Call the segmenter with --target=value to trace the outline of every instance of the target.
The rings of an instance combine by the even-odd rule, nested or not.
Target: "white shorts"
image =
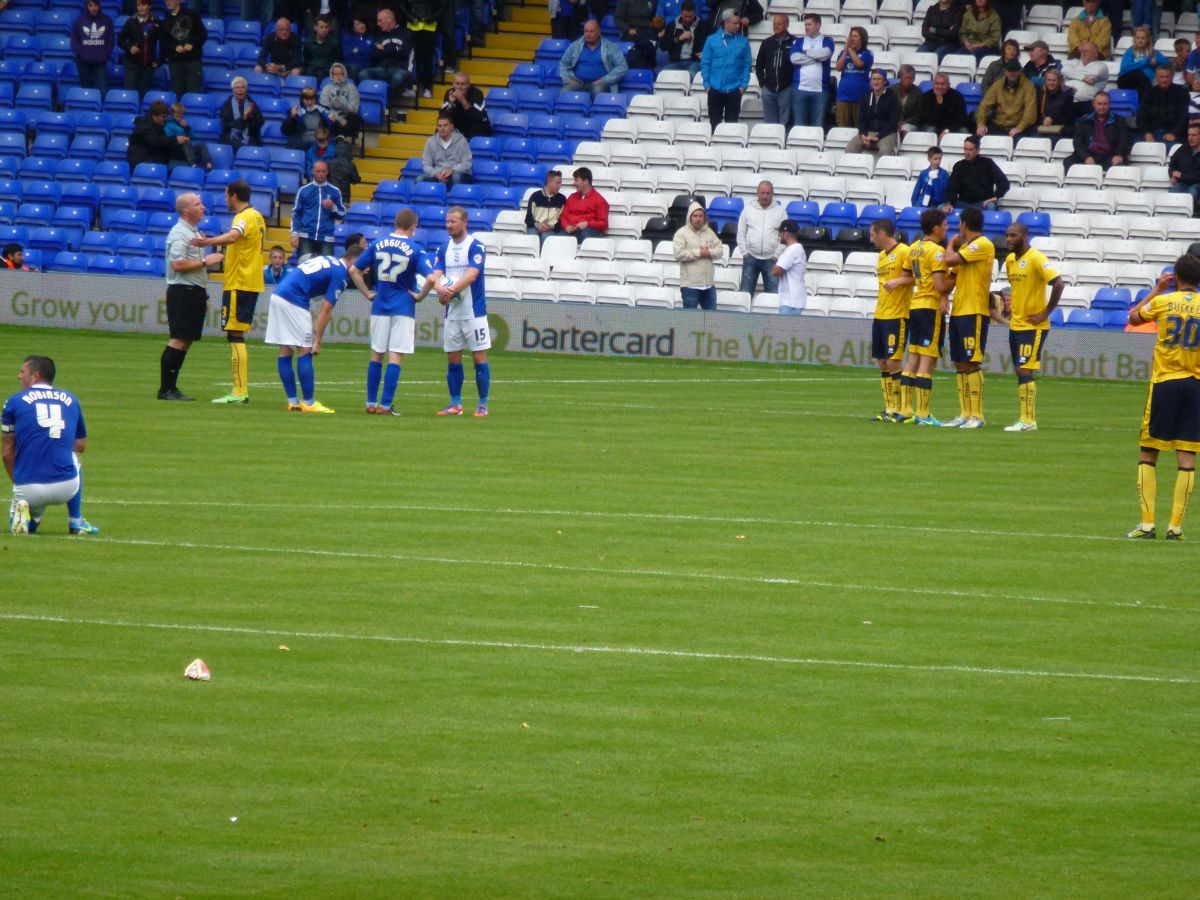
[[[370,347],[375,354],[388,352],[406,355],[412,354],[414,350],[415,321],[413,317],[402,315],[371,315],[370,320]]]
[[[283,346],[312,348],[313,343],[313,320],[309,310],[301,308],[273,293],[269,302],[268,318],[265,339],[265,343]]]
[[[443,347],[446,352],[453,352],[467,349],[473,352],[488,350],[491,346],[490,331],[487,317],[483,316],[472,319],[445,319]]]
[[[69,480],[51,483],[32,483],[13,486],[13,501],[24,500],[29,504],[32,519],[39,520],[48,505],[66,504],[79,490],[81,479],[77,476]]]

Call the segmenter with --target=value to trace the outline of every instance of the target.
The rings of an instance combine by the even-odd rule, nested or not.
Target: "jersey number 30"
[[[1176,316],[1168,316],[1166,320],[1167,332],[1161,339],[1164,345],[1172,347],[1179,346],[1186,350],[1194,350],[1200,347],[1200,319]]]

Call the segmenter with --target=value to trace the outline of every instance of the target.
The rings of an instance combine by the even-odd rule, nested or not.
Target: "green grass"
[[[988,377],[989,428],[974,433],[881,426],[866,420],[880,405],[877,378],[863,370],[495,354],[492,417],[440,420],[431,413],[445,402],[443,355],[423,349],[405,365],[397,420],[359,414],[364,350],[332,346],[318,360],[318,395],[337,416],[286,415],[269,349],[251,346],[252,405],[240,409],[154,401],[161,338],[7,329],[0,331],[0,369],[14,374],[26,352],[49,352],[87,412],[86,515],[104,530],[98,540],[66,538],[65,512],[55,508],[36,538],[0,537],[0,881],[13,896],[570,897],[1192,897],[1200,877],[1196,551],[1192,546],[1124,541],[1137,516],[1133,480],[1144,385],[1043,379],[1037,434],[1002,433],[1017,412],[1014,380]],[[180,385],[204,401],[226,390],[227,350],[209,338],[190,354]],[[938,375],[933,412],[953,416],[953,379]],[[198,655],[213,668],[211,684],[185,682],[182,669]],[[1165,456],[1160,471],[1161,529],[1175,469]]]

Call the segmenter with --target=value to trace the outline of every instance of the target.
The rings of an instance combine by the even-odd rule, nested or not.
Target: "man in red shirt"
[[[586,167],[580,167],[574,171],[573,178],[576,191],[568,197],[560,217],[560,224],[564,232],[573,236],[580,242],[590,237],[603,237],[608,228],[609,206],[606,200],[592,186],[592,171]]]

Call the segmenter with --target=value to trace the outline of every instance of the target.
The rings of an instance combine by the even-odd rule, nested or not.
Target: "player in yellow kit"
[[[191,243],[201,247],[226,246],[221,322],[231,349],[232,392],[212,402],[220,404],[248,404],[248,355],[244,336],[252,328],[258,295],[264,288],[262,252],[266,228],[262,215],[250,205],[250,187],[245,180],[235,180],[226,186],[226,201],[234,216],[230,230],[220,236],[196,238]]]
[[[974,429],[985,426],[983,411],[983,380],[982,365],[991,314],[990,289],[995,253],[994,245],[983,233],[983,213],[979,208],[969,207],[960,212],[960,234],[954,237],[944,255],[945,266],[957,270],[949,330],[950,354],[957,373],[960,414],[944,426]]]
[[[881,374],[881,384],[885,406],[884,411],[874,417],[876,421],[900,422],[901,398],[900,381],[902,361],[904,357],[908,315],[912,294],[913,277],[909,263],[909,247],[895,239],[895,224],[889,219],[880,219],[871,224],[870,235],[873,244],[879,251],[877,263],[878,299],[872,326],[872,355],[878,362]]]
[[[909,263],[914,281],[909,317],[909,349],[901,375],[901,408],[899,421],[908,424],[936,426],[942,424],[930,414],[930,402],[933,371],[941,354],[944,338],[942,322],[949,308],[948,295],[954,283],[944,264],[944,245],[947,228],[947,216],[939,209],[929,209],[922,213],[920,219],[923,237],[909,247]]]
[[[1173,273],[1164,273],[1151,293],[1131,310],[1128,323],[1135,326],[1155,320],[1159,328],[1154,352],[1150,388],[1140,435],[1140,451],[1137,482],[1141,509],[1141,522],[1127,536],[1132,539],[1155,539],[1156,463],[1160,450],[1175,450],[1178,470],[1166,540],[1183,540],[1182,524],[1193,488],[1196,452],[1200,449],[1200,292],[1200,258],[1186,255],[1176,261]]]
[[[1064,290],[1064,282],[1044,255],[1028,244],[1028,230],[1023,224],[1013,223],[1006,229],[1005,244],[1009,251],[1004,264],[1011,291],[1011,299],[1005,303],[1005,312],[1009,317],[1009,346],[1018,383],[1020,414],[1017,422],[1005,428],[1005,432],[1024,432],[1037,430],[1035,373],[1040,367],[1040,360],[1050,328],[1049,317],[1058,304]],[[1050,287],[1050,298],[1046,298],[1046,287]]]

